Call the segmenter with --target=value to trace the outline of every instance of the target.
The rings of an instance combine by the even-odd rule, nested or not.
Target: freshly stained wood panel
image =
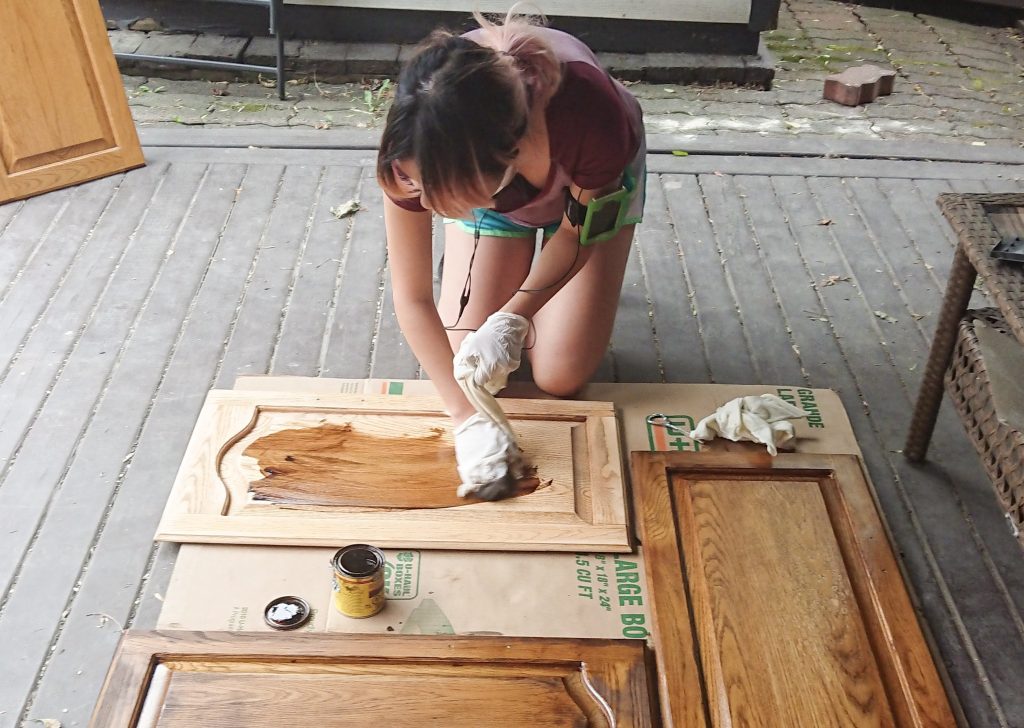
[[[11,2],[0,3],[0,27],[11,30],[0,35],[0,66],[5,77],[0,87],[0,203],[141,166],[143,158],[97,0],[42,0],[33,3]]]
[[[128,634],[121,643],[90,724],[95,728],[158,726],[162,728],[223,727],[270,728],[284,725],[364,728],[435,725],[466,728],[495,725],[550,727],[643,728],[653,725],[644,645],[633,641],[544,639],[378,637],[339,635],[155,632]]]
[[[663,718],[667,726],[952,726],[955,722],[857,458],[786,453],[775,458],[751,451],[724,453],[633,453],[634,485],[652,604]]]
[[[329,545],[364,540],[381,546],[534,550],[630,550],[630,538],[626,515],[617,424],[611,404],[542,400],[501,400],[532,467],[517,496],[493,504],[454,497],[458,483],[450,423],[437,398],[228,391],[214,391],[209,394],[187,449],[156,536],[169,541]]]

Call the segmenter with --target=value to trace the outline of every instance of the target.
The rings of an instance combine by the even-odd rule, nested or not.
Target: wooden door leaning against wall
[[[35,0],[31,2],[0,2],[0,194],[0,204],[120,172],[145,164],[97,0]]]

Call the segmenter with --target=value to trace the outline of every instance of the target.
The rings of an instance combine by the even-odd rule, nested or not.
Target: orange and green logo
[[[694,419],[687,415],[666,415],[665,420],[655,424],[649,421],[647,423],[647,429],[650,451],[691,451],[696,452],[700,450],[700,443],[679,433],[692,431],[696,425]]]

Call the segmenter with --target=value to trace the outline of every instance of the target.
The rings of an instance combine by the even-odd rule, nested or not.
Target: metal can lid
[[[363,578],[371,576],[385,565],[385,557],[381,549],[365,544],[352,544],[341,549],[337,552],[332,560],[333,566],[344,575],[355,578]]]
[[[264,610],[264,619],[267,625],[278,630],[292,630],[300,628],[308,622],[312,613],[309,604],[302,598],[295,596],[282,596],[274,599],[268,603]]]

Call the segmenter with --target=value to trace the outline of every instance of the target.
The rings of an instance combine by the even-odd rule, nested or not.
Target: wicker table
[[[935,334],[903,453],[915,463],[924,459],[936,422],[945,382],[973,442],[983,457],[983,462],[1013,520],[1019,525],[1024,517],[1024,435],[998,422],[989,395],[978,391],[979,386],[989,384],[972,327],[978,320],[1014,336],[1024,347],[1024,265],[999,261],[990,256],[991,249],[1007,234],[1024,235],[1024,194],[944,194],[939,197],[939,205],[956,233],[958,242]],[[983,287],[998,308],[972,312],[965,317],[973,286],[979,278]],[[962,361],[953,361],[954,347]]]

